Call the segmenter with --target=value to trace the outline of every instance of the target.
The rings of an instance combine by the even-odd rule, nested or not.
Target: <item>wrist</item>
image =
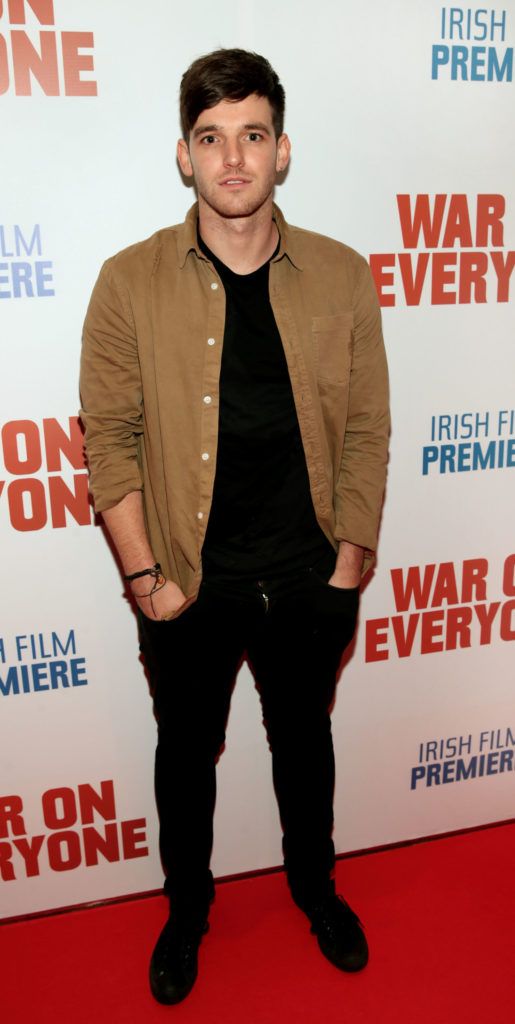
[[[153,600],[153,598],[159,591],[165,587],[167,581],[163,574],[159,562],[146,568],[125,575],[124,578],[131,586],[133,594],[138,602],[146,598],[149,599],[153,615],[156,616]]]
[[[124,575],[124,580],[132,584],[134,582],[147,576],[157,579],[157,578],[162,575],[161,565],[157,562],[151,565],[148,565],[144,568],[140,569]]]

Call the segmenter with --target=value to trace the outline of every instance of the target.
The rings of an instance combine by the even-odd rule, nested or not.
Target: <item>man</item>
[[[293,898],[307,915],[324,956],[342,970],[358,970],[367,963],[367,945],[358,917],[334,890],[333,802],[334,762],[329,713],[342,653],[355,632],[360,578],[372,562],[384,485],[388,428],[386,367],[377,298],[365,260],[338,242],[289,226],[271,200],[276,176],[287,168],[291,144],[283,130],[284,90],[266,59],[242,50],[221,50],[196,60],[181,79],[182,136],[176,152],[183,175],[193,178],[199,199],[181,225],[164,230],[106,261],[94,291],[85,323],[81,387],[92,495],[114,542],[138,607],[141,643],[151,679],[158,729],[155,785],[160,821],[160,846],[171,912],[151,958],[150,983],[157,1001],[177,1003],[189,993],[197,974],[197,954],[214,891],[210,869],[216,761],[222,745],[234,677],[245,654],[255,675],[272,752],[274,781],[282,823],[285,866]]]

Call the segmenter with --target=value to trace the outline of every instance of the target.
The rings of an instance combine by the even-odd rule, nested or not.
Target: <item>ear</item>
[[[177,157],[182,173],[187,177],[193,176],[193,169],[190,158],[188,145],[185,140],[181,138],[178,142],[177,147]]]
[[[290,158],[291,150],[291,146],[289,138],[284,132],[283,134],[279,136],[277,143],[276,162],[276,171],[279,172],[284,171],[288,165]]]

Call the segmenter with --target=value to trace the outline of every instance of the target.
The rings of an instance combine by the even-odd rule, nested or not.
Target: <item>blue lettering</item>
[[[441,448],[441,463],[440,472],[445,473],[447,465],[450,473],[455,473],[455,445],[449,444],[444,444]]]
[[[479,70],[484,69],[486,61],[485,60],[486,48],[484,47],[473,46],[471,49],[471,80],[476,81],[485,81],[485,75],[484,71]]]
[[[88,685],[88,678],[80,678],[85,675],[86,669],[85,658],[74,658],[70,660],[72,686]]]
[[[47,678],[47,664],[44,662],[32,664],[32,674],[33,688],[35,692],[43,691],[49,689],[48,683],[44,683],[41,681]]]
[[[488,13],[486,9],[478,9],[474,14],[475,27],[481,30],[479,34],[476,32],[473,38],[480,41],[486,39],[488,35],[488,22],[486,16],[484,21],[481,20],[481,15],[487,16]]]
[[[433,45],[432,50],[432,79],[438,79],[438,68],[449,63],[449,47],[445,45]]]
[[[412,769],[411,774],[411,779],[410,790],[416,790],[417,782],[424,778],[426,771],[425,767],[421,766],[417,766]]]
[[[458,472],[469,471],[471,470],[470,462],[472,445],[469,443],[463,443],[458,445]]]
[[[41,297],[51,296],[55,296],[55,290],[52,288],[46,288],[46,283],[53,280],[52,275],[49,271],[52,267],[52,261],[36,261],[35,265],[36,275],[37,294]]]
[[[64,688],[69,688],[68,674],[68,667],[66,661],[55,661],[50,663],[49,667],[50,669],[50,684],[52,689],[57,689],[60,685]]]
[[[511,82],[513,78],[513,48],[508,48],[505,53],[502,64],[499,65],[496,48],[489,48],[488,53],[488,82],[493,80],[502,81],[506,74],[506,81]]]
[[[456,81],[458,78],[458,68],[461,68],[461,80],[468,80],[467,69],[468,51],[468,47],[464,46],[454,46],[452,49],[451,74],[451,80]]]
[[[477,774],[477,756],[473,755],[467,765],[463,759],[458,759],[457,764],[456,781],[460,781],[463,779],[475,778]]]
[[[462,26],[463,18],[463,10],[459,8],[450,8],[450,21],[449,25],[450,31],[451,40],[454,36],[453,28],[457,27],[457,35],[459,39],[463,38]]]
[[[0,694],[7,696],[11,694],[18,695],[21,691],[25,693],[46,691],[88,685],[86,662],[85,657],[76,657],[68,661],[62,660],[35,662],[30,665],[11,666],[4,677],[0,676]]]
[[[505,36],[506,18],[506,11],[503,10],[502,15],[500,21],[495,22],[495,11],[492,10],[491,15],[491,39],[494,40],[495,31],[496,27],[501,29],[501,41],[504,41]]]
[[[55,632],[52,632],[52,643],[54,654],[56,654],[59,650],[62,654],[66,655],[70,649],[74,655],[76,652],[76,647],[74,630],[72,628],[63,644],[63,643]]]
[[[0,263],[0,299],[5,298],[11,298],[11,291],[3,291],[1,287],[2,284],[9,284],[10,282],[9,275],[4,276],[3,271],[8,271],[10,265],[6,263]]]
[[[501,752],[500,758],[500,762],[499,771],[501,772],[514,770],[514,766],[513,762],[514,756],[514,750],[505,750]]]
[[[40,225],[36,224],[33,230],[32,236],[28,244],[27,243],[19,226],[17,225],[14,226],[15,249],[17,257],[21,255],[23,250],[24,253],[29,256],[31,255],[35,246],[37,255],[42,255],[42,249],[40,229]]]
[[[437,44],[432,46],[432,67],[431,76],[433,80],[438,79],[439,75],[439,69],[450,64],[452,81],[504,81],[511,82],[513,78],[513,47],[508,47],[502,56],[495,47],[456,45],[450,47],[444,44]],[[482,36],[473,38],[485,38]]]
[[[55,295],[55,290],[47,285],[53,283],[52,269],[53,265],[51,261],[36,261],[32,264],[25,261],[14,261],[10,263],[0,263],[0,294],[0,298],[20,298],[24,297],[33,298],[35,294],[39,297],[49,297]],[[12,280],[12,291],[1,289],[2,284],[8,285]],[[4,276],[3,271],[7,272]]]
[[[32,267],[30,263],[24,262],[12,262],[11,267],[13,290],[13,298],[20,298],[22,295],[22,285],[24,290],[25,295],[30,298],[34,297],[34,293],[32,283]]]
[[[484,454],[481,445],[477,442],[474,443],[473,462],[474,469],[479,468],[483,469],[488,468],[494,468],[495,464],[495,453],[496,445],[495,441],[491,441],[488,445]]]
[[[0,693],[6,696],[11,692],[14,694],[20,694],[17,670],[16,666],[12,666],[8,671],[5,681],[0,676]]]
[[[431,446],[424,446],[422,454],[423,456],[423,475],[428,475],[430,465],[438,461],[439,449],[435,444]]]

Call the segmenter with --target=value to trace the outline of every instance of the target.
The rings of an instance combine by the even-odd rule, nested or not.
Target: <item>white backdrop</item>
[[[81,326],[89,295],[103,258],[164,225],[179,222],[194,197],[180,180],[175,161],[178,79],[193,58],[219,45],[252,48],[270,58],[287,88],[287,129],[294,145],[291,168],[276,197],[290,222],[338,237],[370,258],[382,299],[392,387],[393,427],[388,487],[376,574],[363,595],[357,641],[341,678],[333,719],[337,757],[336,844],[344,852],[509,818],[513,815],[515,728],[513,673],[515,626],[513,471],[515,463],[513,270],[515,241],[513,70],[515,3],[509,0],[500,8],[447,8],[431,0],[293,2],[245,1],[184,5],[171,0],[32,0],[0,1],[0,106],[2,121],[0,257],[1,377],[0,528],[2,534],[3,606],[0,628],[0,916],[7,917],[153,889],[162,883],[151,781],[155,726],[137,646],[135,622],[106,541],[85,500],[85,479],[75,421]],[[239,676],[219,778],[214,869],[218,876],[280,863],[279,822],[272,791],[269,757],[252,679],[245,667]]]

